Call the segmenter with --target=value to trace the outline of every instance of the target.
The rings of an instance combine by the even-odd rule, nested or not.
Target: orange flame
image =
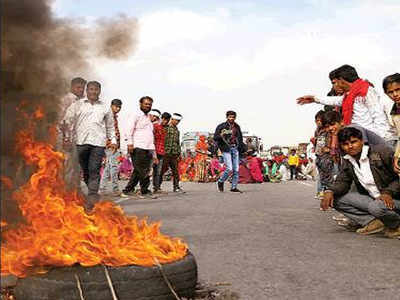
[[[42,107],[38,107],[33,114],[34,118],[38,120],[43,118],[44,116],[44,112]]]
[[[26,224],[20,224],[15,228],[5,228],[2,232],[1,257],[1,275],[13,274],[19,277],[23,277],[36,273],[46,273],[51,266],[68,266],[78,263],[84,266],[90,266],[101,264],[112,266],[134,265],[149,266],[154,265],[154,258],[158,259],[162,264],[178,260],[185,256],[187,252],[187,245],[178,238],[171,238],[160,233],[160,222],[148,224],[145,219],[139,220],[133,216],[126,216],[121,208],[110,202],[98,202],[91,214],[86,214],[82,205],[84,200],[77,192],[67,192],[62,176],[64,154],[54,151],[52,145],[34,140],[32,128],[17,133],[16,147],[22,154],[27,164],[36,165],[37,169],[30,178],[29,182],[14,192],[13,197],[17,202],[26,220]]]

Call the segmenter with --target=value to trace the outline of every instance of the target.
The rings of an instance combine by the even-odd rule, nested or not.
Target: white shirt
[[[144,112],[140,110],[132,117],[132,125],[130,133],[131,139],[131,144],[133,144],[134,148],[137,148],[149,150],[155,150],[154,140],[153,125],[150,119],[149,114],[144,114]]]
[[[75,131],[77,145],[84,145],[86,144],[96,146],[105,147],[107,139],[110,139],[113,144],[116,144],[114,121],[113,115],[110,107],[100,100],[96,101],[93,104],[86,98],[73,102],[67,110],[64,120],[68,125],[74,127]]]
[[[357,124],[367,129],[372,131],[378,135],[386,140],[390,140],[391,138],[390,127],[388,119],[386,115],[380,99],[379,95],[373,87],[369,87],[368,91],[365,97],[356,97],[354,101],[353,109],[353,113],[351,123],[353,124]],[[320,104],[329,105],[341,106],[344,98],[344,96],[338,96],[334,97],[315,97],[315,101]]]
[[[351,156],[347,154],[343,157],[351,162],[350,163],[354,166],[354,171],[361,185],[367,190],[371,197],[376,198],[380,196],[380,193],[375,183],[371,169],[369,160],[368,156],[369,147],[368,145],[364,145],[362,150],[361,155],[359,162],[360,165],[358,165],[357,161]]]
[[[399,136],[398,131],[397,133],[397,128],[394,121],[392,116],[391,113],[393,106],[393,101],[389,100],[385,101],[383,99],[382,105],[384,108],[385,113],[387,117],[389,124],[389,130],[387,136],[388,137],[384,139],[388,141],[393,140],[398,140]]]

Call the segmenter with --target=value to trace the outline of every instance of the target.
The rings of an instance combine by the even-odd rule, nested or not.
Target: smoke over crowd
[[[58,116],[58,106],[60,98],[68,91],[70,81],[73,77],[80,76],[90,80],[96,80],[93,68],[89,62],[95,58],[122,59],[129,57],[135,51],[137,32],[138,28],[136,19],[123,16],[98,20],[92,25],[85,24],[69,19],[61,19],[54,16],[52,12],[50,0],[2,0],[1,5],[1,116],[1,175],[12,179],[15,187],[25,182],[30,173],[15,151],[15,134],[18,129],[26,126],[29,121],[18,116],[16,109],[23,101],[25,112],[33,111],[39,104],[44,108],[45,116],[40,125],[37,134],[39,138],[46,139],[49,126],[53,125]],[[9,196],[2,179],[2,209],[6,208]]]

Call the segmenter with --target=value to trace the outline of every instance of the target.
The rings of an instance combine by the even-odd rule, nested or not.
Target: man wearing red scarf
[[[378,95],[370,82],[359,78],[356,69],[349,65],[344,65],[330,72],[329,77],[334,88],[341,89],[345,92],[343,96],[331,97],[304,96],[297,99],[297,103],[301,105],[315,102],[319,104],[341,106],[342,110],[343,118],[345,125],[356,124],[377,134],[386,140],[392,139],[389,129],[389,123]]]

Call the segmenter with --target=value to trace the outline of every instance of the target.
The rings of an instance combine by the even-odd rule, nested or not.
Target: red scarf
[[[368,89],[371,84],[367,81],[360,79],[358,79],[351,84],[351,86],[350,90],[344,98],[342,104],[342,111],[344,124],[347,125],[351,124],[351,122],[353,114],[353,107],[355,98],[361,96],[361,97],[365,97],[368,91]]]

